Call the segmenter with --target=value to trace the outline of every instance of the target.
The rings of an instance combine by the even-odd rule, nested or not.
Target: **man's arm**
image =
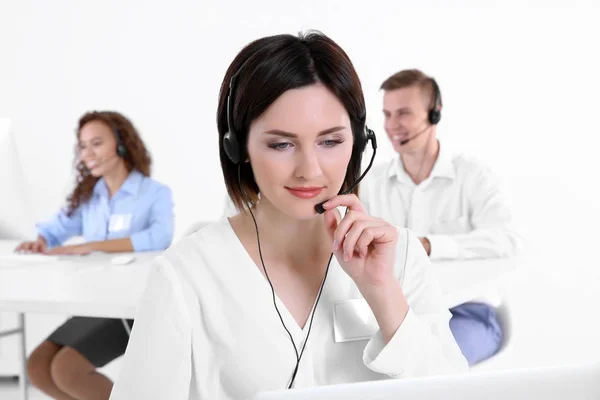
[[[522,238],[511,228],[512,220],[511,212],[502,195],[498,179],[486,168],[481,167],[466,184],[466,188],[470,206],[470,213],[468,222],[472,230],[466,233],[432,234],[425,235],[421,241],[432,260],[495,258],[515,256],[520,250],[522,246]]]

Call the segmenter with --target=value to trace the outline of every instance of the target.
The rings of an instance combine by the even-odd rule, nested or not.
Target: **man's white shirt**
[[[420,237],[426,237],[431,245],[430,259],[437,260],[492,258],[515,256],[522,245],[522,239],[512,228],[511,212],[502,195],[498,179],[481,163],[461,155],[452,155],[441,142],[437,159],[429,177],[419,184],[415,184],[405,170],[399,156],[386,163],[375,167],[368,173],[360,187],[360,199],[370,215],[381,218],[397,226],[410,229]]]

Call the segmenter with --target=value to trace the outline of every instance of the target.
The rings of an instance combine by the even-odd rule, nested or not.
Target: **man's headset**
[[[433,107],[428,112],[428,120],[429,124],[427,127],[411,137],[404,140],[400,142],[400,147],[406,144],[423,133],[432,125],[436,125],[440,122],[441,118],[441,95],[439,87],[435,79],[433,78],[429,78],[432,84],[434,93],[434,103]]]
[[[434,91],[434,104],[433,108],[429,110],[428,117],[429,122],[433,125],[437,125],[441,119],[441,95],[439,87],[435,79],[430,77]]]
[[[227,100],[227,120],[228,130],[224,136],[223,141],[224,151],[231,162],[239,165],[246,157],[245,149],[239,141],[238,141],[233,122],[233,95],[235,88],[235,82],[237,77],[246,65],[254,57],[249,57],[241,66],[232,76],[229,83],[229,90]],[[373,152],[370,162],[367,168],[354,184],[353,186],[340,194],[342,195],[350,193],[355,189],[371,168],[376,154],[377,144],[376,137],[374,131],[368,128],[365,123],[364,128],[364,133],[355,139],[355,146],[358,146],[361,152],[365,150],[368,142],[371,141]],[[323,206],[324,202],[315,205],[315,210],[320,214],[325,212]]]

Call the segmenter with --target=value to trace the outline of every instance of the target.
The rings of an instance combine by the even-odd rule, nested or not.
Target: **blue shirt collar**
[[[143,174],[137,170],[132,170],[124,182],[119,189],[117,193],[122,192],[135,196],[138,192],[144,178]],[[109,197],[108,189],[105,183],[104,178],[102,178],[95,184],[93,192],[95,196],[105,197]]]

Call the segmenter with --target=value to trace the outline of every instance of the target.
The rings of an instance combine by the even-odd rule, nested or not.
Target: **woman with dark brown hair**
[[[173,206],[171,189],[150,178],[151,158],[135,127],[127,118],[116,112],[103,111],[87,113],[80,118],[77,131],[77,176],[76,187],[68,198],[68,206],[59,212],[49,221],[37,225],[39,235],[36,241],[22,243],[16,251],[52,254],[83,254],[93,252],[131,252],[164,250],[171,244],[173,233]],[[55,399],[108,399],[113,382],[95,370],[123,354],[128,342],[128,335],[120,319],[73,317],[60,327],[32,352],[28,362],[28,372],[31,382],[45,393]],[[74,236],[83,236],[86,243],[64,246],[64,242]]]
[[[360,80],[346,52],[330,38],[316,31],[296,36],[284,34],[259,38],[243,48],[230,65],[222,82],[217,111],[218,148],[226,189],[239,214],[216,222],[188,236],[155,259],[111,400],[252,399],[258,392],[373,380],[404,378],[466,371],[468,367],[449,329],[450,315],[424,249],[416,234],[369,215],[357,197],[363,151],[376,148],[374,133],[366,127],[366,108]]]

